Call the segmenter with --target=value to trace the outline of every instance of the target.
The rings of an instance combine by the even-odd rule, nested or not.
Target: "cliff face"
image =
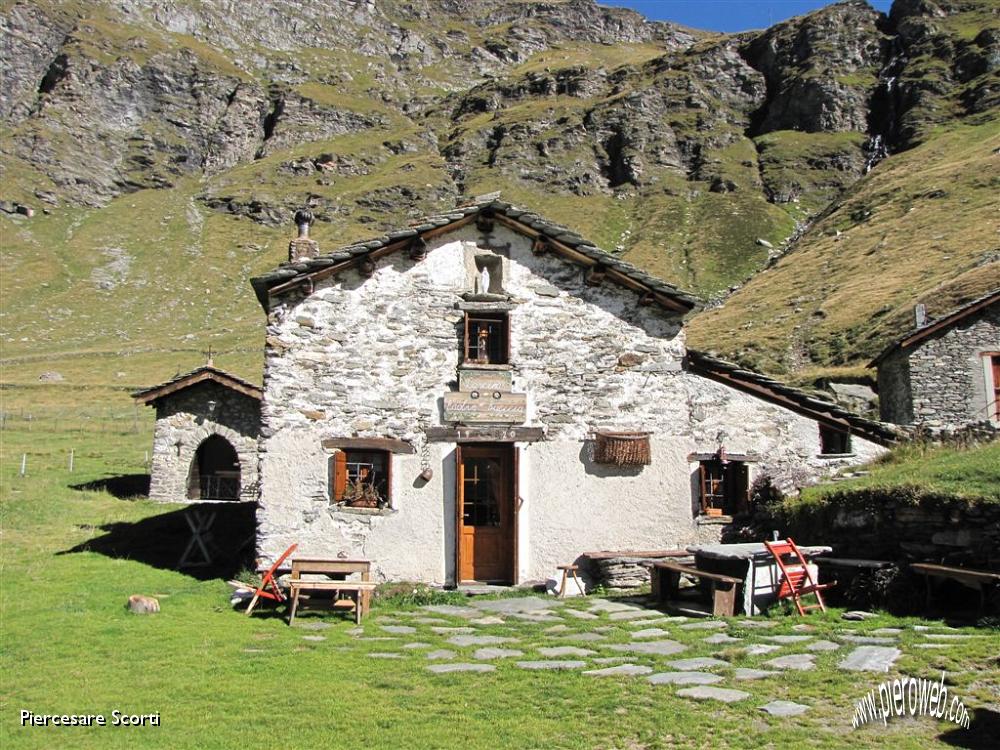
[[[994,2],[897,0],[889,17],[850,0],[759,32],[730,35],[696,32],[583,0],[528,3],[499,0],[355,0],[338,3],[105,0],[97,3],[5,3],[0,24],[5,74],[0,82],[4,187],[0,207],[45,209],[30,220],[8,212],[10,269],[5,349],[16,354],[25,330],[44,351],[71,352],[84,338],[66,321],[93,320],[96,334],[133,346],[150,332],[121,319],[137,292],[169,314],[153,342],[218,335],[234,350],[255,333],[246,275],[278,261],[290,211],[308,203],[321,223],[314,232],[322,243],[346,242],[472,194],[497,189],[593,236],[605,247],[709,298],[729,297],[722,320],[739,331],[764,307],[788,302],[753,292],[755,275],[825,242],[815,227],[837,216],[839,233],[871,219],[844,206],[879,180],[891,162],[942,137],[990,143],[1000,102],[1000,22]],[[705,335],[702,342],[772,369],[848,363],[861,357],[892,329],[865,329],[862,344],[834,358],[823,348],[777,346],[765,336],[748,347],[744,336]],[[894,309],[981,266],[984,251],[955,241],[950,264],[923,269],[921,283],[886,287],[882,304]],[[164,273],[183,274],[183,260],[200,257],[238,298],[222,300],[178,279],[149,288]],[[37,295],[29,277],[44,255],[58,293]],[[110,275],[115,281],[99,309],[87,290]],[[994,219],[962,209],[951,219],[968,228]],[[993,185],[969,185],[966,208]],[[800,269],[807,287],[818,277],[812,266]],[[819,274],[825,283],[851,284],[847,270],[841,279]]]

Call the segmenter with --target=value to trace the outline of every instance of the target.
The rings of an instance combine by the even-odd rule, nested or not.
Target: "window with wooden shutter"
[[[352,507],[385,508],[391,506],[391,453],[386,450],[366,450],[344,448],[330,458],[331,496],[332,501]]]

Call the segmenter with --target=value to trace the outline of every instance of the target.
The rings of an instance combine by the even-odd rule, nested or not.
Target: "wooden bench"
[[[979,611],[981,615],[985,608],[987,593],[995,586],[1000,585],[1000,573],[996,572],[954,567],[928,563],[913,563],[909,566],[914,572],[927,578],[926,597],[926,606],[930,610],[933,594],[933,588],[931,580],[935,578],[947,580],[953,580],[967,587],[978,591],[980,596]]]
[[[713,615],[720,616],[733,616],[736,612],[738,595],[744,580],[738,578],[700,570],[694,567],[678,563],[665,561],[654,563],[651,571],[652,593],[655,600],[662,604],[678,598],[680,578],[682,574],[702,579],[710,583],[712,595]]]
[[[363,616],[369,612],[370,593],[376,588],[376,583],[360,581],[346,581],[298,579],[289,581],[291,604],[289,612],[289,626],[293,623],[298,606],[301,592],[332,592],[336,594],[346,593],[350,599],[351,607],[354,611],[356,624],[360,624]],[[332,606],[339,606],[336,599]]]

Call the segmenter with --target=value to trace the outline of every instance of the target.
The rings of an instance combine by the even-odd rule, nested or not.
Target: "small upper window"
[[[391,506],[391,456],[390,451],[342,449],[333,455],[330,460],[331,500],[352,507],[384,508]]]
[[[851,436],[849,432],[834,429],[821,424],[819,427],[820,443],[820,455],[838,455],[849,454],[852,452],[851,441]]]
[[[472,364],[509,364],[509,319],[505,313],[467,313],[465,320],[464,362]]]

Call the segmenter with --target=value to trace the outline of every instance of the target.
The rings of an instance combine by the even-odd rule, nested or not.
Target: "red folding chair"
[[[789,598],[793,600],[800,615],[805,615],[807,610],[816,609],[827,611],[820,591],[833,587],[836,583],[820,584],[815,581],[806,559],[792,539],[771,541],[765,541],[764,544],[774,557],[781,573],[777,595],[779,600]],[[814,593],[818,604],[803,605],[801,597]]]
[[[275,575],[280,566],[297,548],[297,542],[288,547],[264,575],[260,585],[256,589],[253,597],[245,613],[250,615],[260,599],[268,599],[280,603],[286,602],[287,598],[278,584]]]

